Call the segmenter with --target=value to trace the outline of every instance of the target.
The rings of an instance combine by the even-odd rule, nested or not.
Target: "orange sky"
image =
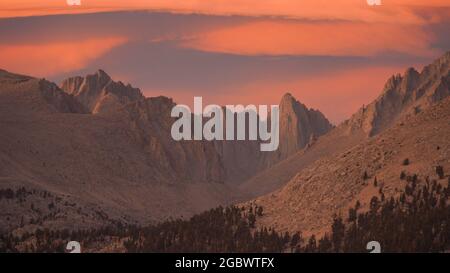
[[[34,75],[44,77],[50,77],[57,74],[83,68],[86,65],[92,60],[102,56],[106,52],[112,48],[124,43],[126,38],[114,37],[108,38],[95,38],[71,42],[56,42],[40,44],[4,45],[0,45],[0,55],[1,65],[12,71],[17,71],[23,74]]]
[[[234,92],[232,96],[227,93],[225,88],[217,88],[215,96],[206,96],[192,89],[189,94],[183,90],[165,90],[173,94],[180,101],[193,108],[193,94],[199,96],[203,96],[203,105],[219,103],[223,105],[229,104],[233,105],[240,104],[244,105],[251,104],[261,104],[265,105],[276,104],[279,102],[282,95],[288,92],[310,108],[318,109],[328,117],[330,121],[336,124],[345,118],[350,116],[363,105],[368,103],[378,97],[388,78],[395,74],[401,74],[405,72],[405,68],[401,66],[376,66],[372,67],[349,69],[338,71],[331,71],[312,76],[295,78],[285,81],[278,81],[270,78],[252,82],[234,88]],[[149,90],[148,95],[152,96],[156,96],[162,92],[161,90]],[[423,68],[419,65],[414,65],[418,70]]]
[[[345,56],[372,56],[378,53],[389,50],[423,56],[434,56],[429,46],[433,38],[432,35],[415,26],[402,26],[383,23],[375,24],[356,22],[284,22],[262,21],[244,24],[201,33],[184,43],[185,46],[201,50],[249,55],[322,55]]]
[[[0,5],[0,17],[7,17],[77,12],[87,12],[107,10],[146,9],[159,9],[186,12],[196,12],[214,14],[272,15],[317,19],[337,19],[385,22],[423,23],[422,19],[417,17],[405,7],[450,7],[449,0],[383,0],[381,7],[368,7],[366,0],[245,0],[81,0],[81,7],[68,6],[65,0],[1,0]]]
[[[19,73],[58,80],[69,75],[91,73],[100,67],[119,80],[127,81],[140,88],[148,95],[167,95],[181,103],[190,104],[194,95],[203,95],[205,102],[222,104],[229,103],[276,104],[284,93],[290,92],[307,105],[321,110],[336,124],[377,96],[388,77],[394,73],[401,73],[409,66],[422,66],[450,49],[448,26],[450,19],[450,0],[382,0],[382,6],[371,7],[363,0],[126,0],[81,0],[81,7],[69,7],[64,0],[0,0],[0,68]],[[110,14],[93,12],[130,9],[161,9],[175,12],[156,15],[152,13],[124,13]],[[83,16],[44,16],[67,13],[91,13]],[[209,16],[179,15],[192,12],[213,15]],[[250,15],[241,17],[219,16],[229,14]],[[30,19],[29,15],[45,15]]]

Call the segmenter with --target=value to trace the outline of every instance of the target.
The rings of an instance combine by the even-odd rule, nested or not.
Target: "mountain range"
[[[146,98],[139,89],[114,80],[102,69],[91,75],[68,78],[58,85],[47,80],[20,75],[0,70],[0,201],[2,205],[0,229],[8,231],[32,230],[37,227],[62,228],[82,228],[118,222],[148,224],[170,218],[187,217],[212,207],[239,202],[243,206],[258,204],[265,208],[265,214],[257,224],[272,227],[282,231],[301,231],[311,234],[325,233],[333,214],[342,213],[358,200],[367,208],[369,196],[380,189],[370,183],[376,178],[381,184],[386,195],[395,195],[401,187],[393,180],[403,172],[419,171],[432,177],[431,166],[439,165],[449,168],[449,108],[450,51],[419,72],[411,68],[402,75],[395,75],[388,80],[380,96],[340,125],[334,127],[321,112],[307,107],[289,94],[285,94],[280,100],[280,146],[276,152],[259,152],[259,143],[247,141],[174,141],[170,136],[170,129],[174,119],[169,116],[175,102],[166,96]],[[412,164],[402,165],[406,158]]]
[[[305,234],[324,234],[332,223],[333,215],[345,216],[350,208],[359,202],[362,209],[368,210],[371,198],[382,191],[384,198],[399,196],[404,186],[399,179],[402,173],[406,176],[420,174],[423,181],[435,180],[443,184],[447,183],[447,177],[439,177],[434,169],[439,166],[446,170],[450,169],[450,87],[450,51],[419,72],[412,68],[407,69],[403,75],[395,75],[388,80],[381,95],[373,102],[363,107],[349,119],[329,132],[307,149],[299,151],[290,158],[273,166],[244,183],[241,187],[256,188],[258,183],[272,187],[262,193],[271,192],[248,203],[266,208],[266,213],[259,222],[261,226],[270,226],[279,231],[301,231]],[[284,185],[275,191],[274,182],[277,186]]]
[[[285,158],[307,144],[306,140],[325,134],[332,126],[320,112],[306,107],[287,94],[283,99],[280,109],[282,118],[290,121],[281,124],[281,138],[287,142],[280,144],[280,152],[267,154],[260,153],[258,143],[250,141],[174,141],[170,136],[170,129],[174,119],[169,116],[175,103],[167,97],[145,98],[139,89],[113,80],[103,69],[84,77],[74,77],[64,80],[60,86],[46,80],[15,74],[1,70],[0,75],[0,101],[1,107],[0,124],[2,124],[0,181],[2,189],[23,189],[27,198],[21,203],[9,203],[4,205],[2,228],[11,229],[23,223],[45,222],[39,224],[60,227],[101,225],[113,221],[149,223],[173,217],[188,216],[214,206],[245,199],[246,194],[237,190],[237,186],[257,172]],[[40,195],[54,196],[51,202]]]

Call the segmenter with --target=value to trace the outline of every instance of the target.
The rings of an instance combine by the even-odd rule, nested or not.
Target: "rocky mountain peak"
[[[448,51],[430,65],[427,67],[433,67],[437,70],[441,72],[448,71],[450,66],[450,51]]]
[[[280,145],[275,156],[275,160],[278,160],[286,158],[300,149],[309,144],[311,139],[322,135],[326,133],[333,127],[331,124],[321,112],[313,109],[310,109],[300,102],[290,93],[286,93],[282,98],[280,104]]]
[[[107,82],[111,80],[111,78],[104,70],[100,69],[95,73],[95,75],[98,79],[99,81],[103,82]]]
[[[292,94],[288,92],[289,93],[286,93],[282,96],[280,104],[280,107],[290,105],[296,102],[296,100],[292,95]]]
[[[120,81],[117,82],[112,80],[110,76],[103,70],[100,69],[93,74],[87,75],[84,77],[79,76],[68,78],[62,82],[61,87],[64,91],[75,96],[76,99],[80,101],[90,112],[95,114],[100,113],[105,113],[113,111],[113,110],[130,102],[136,101],[144,98],[141,92],[138,88],[134,88],[129,84],[126,85]]]
[[[448,52],[426,67],[420,73],[413,68],[407,69],[403,75],[398,74],[391,77],[385,84],[382,94],[374,101],[366,107],[356,113],[346,124],[350,124],[351,131],[355,130],[361,130],[368,135],[372,136],[379,133],[390,126],[398,119],[403,116],[417,113],[418,109],[425,109],[450,95],[449,87],[450,77],[450,52]]]
[[[402,76],[400,74],[396,74],[392,76],[386,81],[386,82],[383,89],[383,93],[385,93],[389,91],[390,90],[396,89],[398,87],[402,80]]]
[[[85,107],[81,104],[71,95],[67,94],[63,91],[55,84],[44,79],[40,79],[38,83],[41,96],[45,99],[46,102],[58,112],[63,113],[86,113]]]
[[[425,78],[429,79],[438,80],[439,78],[448,74],[450,69],[450,51],[448,52],[447,52],[439,58],[437,59],[432,63],[424,67],[424,68],[421,73],[421,78]]]

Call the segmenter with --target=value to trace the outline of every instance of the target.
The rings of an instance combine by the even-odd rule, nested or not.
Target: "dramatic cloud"
[[[386,79],[410,66],[419,66],[428,63],[450,48],[448,7],[437,7],[438,2],[430,2],[429,6],[420,6],[417,0],[407,5],[399,0],[384,1],[382,6],[371,7],[363,0],[356,2],[342,1],[343,8],[356,3],[352,8],[364,10],[362,14],[340,8],[331,2],[305,1],[301,9],[292,7],[301,1],[257,1],[263,4],[251,8],[252,1],[199,1],[191,6],[191,10],[198,8],[210,11],[208,15],[137,11],[11,18],[0,19],[0,68],[20,73],[43,77],[59,82],[65,77],[90,73],[102,68],[114,78],[139,87],[148,96],[165,95],[180,103],[190,104],[195,95],[203,96],[205,103],[232,104],[276,104],[285,92],[290,92],[307,105],[324,111],[333,122],[337,123],[378,95]],[[210,15],[234,9],[255,14],[293,12],[298,16],[304,13],[306,18],[293,18],[266,16],[228,16]],[[83,0],[82,5],[73,9],[82,12],[95,10],[88,0]],[[58,13],[66,12],[68,6],[62,1],[62,8],[47,8]],[[30,2],[23,9],[43,10]],[[163,1],[172,4],[178,1]],[[324,8],[317,8],[322,3]]]
[[[449,1],[445,0],[394,0],[384,1],[382,6],[368,6],[366,0],[305,0],[301,1],[295,0],[214,0],[203,1],[193,0],[112,0],[105,1],[95,0],[83,0],[82,6],[68,6],[64,0],[57,1],[53,0],[1,0],[0,5],[0,17],[7,17],[49,14],[74,13],[99,11],[145,9],[156,9],[177,12],[191,12],[220,15],[229,14],[250,15],[257,16],[262,15],[283,16],[295,18],[314,19],[331,19],[352,20],[370,22],[389,22],[422,24],[426,20],[414,13],[411,7],[430,8],[437,7],[441,8],[450,7]]]
[[[15,72],[43,77],[47,77],[58,74],[83,68],[93,60],[100,57],[113,48],[125,42],[124,38],[112,37],[114,38],[91,39],[74,42],[70,42],[35,44],[0,45],[0,57],[2,68]]]
[[[220,29],[198,35],[198,37],[183,43],[184,46],[191,47],[199,50],[248,55],[306,55],[351,56],[371,56],[385,52],[396,52],[424,56],[431,56],[436,53],[429,47],[433,40],[433,36],[418,27],[387,24],[372,24],[356,22],[303,22],[281,21],[259,21]]]

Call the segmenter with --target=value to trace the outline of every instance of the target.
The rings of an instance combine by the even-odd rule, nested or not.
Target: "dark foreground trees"
[[[404,187],[408,189],[397,198],[391,198],[382,202],[376,197],[372,198],[370,210],[365,212],[357,212],[357,218],[354,211],[359,211],[357,207],[350,209],[348,221],[345,225],[345,233],[342,232],[342,220],[339,216],[334,219],[332,231],[333,246],[324,247],[318,246],[314,251],[329,252],[366,252],[365,245],[370,241],[378,241],[381,245],[383,252],[441,252],[450,250],[450,213],[449,198],[450,190],[448,184],[445,188],[435,181],[419,186],[414,182],[410,182]]]
[[[382,190],[370,200],[370,208],[363,212],[359,202],[349,210],[348,217],[335,216],[329,233],[320,238],[314,236],[303,239],[301,233],[290,234],[278,232],[272,229],[257,227],[258,218],[264,216],[262,207],[239,208],[235,206],[215,208],[194,216],[188,220],[169,220],[156,225],[144,227],[131,226],[118,223],[104,228],[76,231],[39,229],[33,233],[16,236],[9,234],[0,234],[0,252],[26,251],[31,252],[63,252],[68,241],[79,240],[86,251],[168,252],[367,252],[366,245],[369,241],[379,241],[383,252],[441,252],[450,250],[450,205],[449,201],[450,187],[450,179],[446,186],[430,180],[421,181],[416,174],[403,181],[405,185],[404,193],[395,198],[385,198]],[[120,245],[119,249],[111,248],[111,245]]]

